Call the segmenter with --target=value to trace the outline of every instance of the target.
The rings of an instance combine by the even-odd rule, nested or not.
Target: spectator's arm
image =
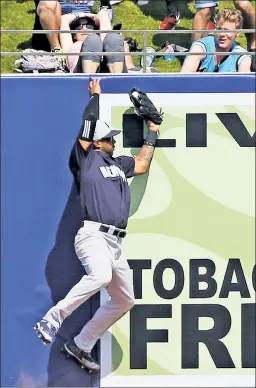
[[[201,44],[197,44],[195,42],[192,46],[192,49],[191,47],[190,52],[198,52],[203,54],[201,55],[188,55],[185,60],[182,67],[181,72],[186,73],[197,72],[199,66],[205,55],[205,50]]]
[[[250,73],[251,71],[251,66],[252,60],[250,56],[246,56],[245,58],[241,57],[238,63],[238,72],[246,73]]]
[[[111,31],[112,29],[111,21],[107,12],[105,9],[101,9],[96,16],[95,14],[94,17],[94,22],[99,26],[100,30],[107,30]],[[100,33],[100,37],[102,42],[107,34],[107,33]]]
[[[133,62],[133,57],[130,55],[125,55],[125,62],[127,70],[129,70],[135,67],[134,60]],[[126,53],[130,52],[129,44],[125,41],[123,41],[124,48],[124,52]]]
[[[71,33],[62,33],[64,34],[60,34],[60,40],[61,46],[64,52],[68,52],[73,42]],[[75,19],[74,14],[70,13],[61,16],[61,25],[60,30],[70,30],[70,23]],[[72,19],[71,17],[72,15]]]

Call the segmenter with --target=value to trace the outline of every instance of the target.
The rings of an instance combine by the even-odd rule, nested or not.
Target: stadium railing
[[[128,33],[137,34],[141,34],[143,37],[143,44],[142,51],[138,52],[132,52],[124,53],[125,55],[136,56],[143,56],[143,73],[146,73],[146,59],[147,55],[152,55],[152,53],[146,53],[147,43],[147,35],[152,33],[163,34],[191,34],[195,32],[215,34],[214,30],[196,30],[190,29],[188,30],[120,30],[110,30],[114,33],[120,33],[124,34]],[[24,29],[17,30],[13,30],[0,30],[1,34],[32,34],[69,33],[77,33],[77,30],[22,30]],[[238,34],[243,33],[255,33],[255,29],[236,29],[234,30],[229,30],[229,32]],[[185,51],[183,52],[175,52],[176,57],[180,56],[195,55],[201,55],[201,53]],[[18,51],[16,52],[0,52],[1,56],[21,56],[23,51]],[[95,55],[101,55],[106,56],[116,54],[120,54],[120,52],[94,52]],[[88,52],[75,53],[71,53],[63,52],[62,55],[68,55],[83,56]],[[110,32],[109,30],[97,30],[97,32],[88,30],[87,32],[88,34],[101,33],[105,33]],[[168,52],[159,51],[154,53],[155,56],[161,56],[170,55],[170,53]],[[211,52],[209,53],[205,53],[205,55],[223,55],[223,52]],[[255,57],[255,52],[251,52],[245,51],[244,53]],[[51,52],[46,52],[43,54],[53,56],[58,54]],[[237,55],[237,52],[228,52],[227,55]],[[222,32],[227,32],[227,30],[217,30],[218,34]],[[35,53],[26,53],[26,55],[35,55]],[[41,55],[40,53],[37,55]]]

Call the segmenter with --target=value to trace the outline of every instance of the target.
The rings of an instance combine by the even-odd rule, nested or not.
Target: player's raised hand
[[[96,79],[92,79],[89,84],[89,90],[91,94],[92,94],[96,93],[100,95],[101,94],[100,79],[98,78],[94,78]]]

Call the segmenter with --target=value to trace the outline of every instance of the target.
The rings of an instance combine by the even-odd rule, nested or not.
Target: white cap
[[[118,135],[121,131],[120,130],[110,129],[110,126],[105,122],[101,120],[97,120],[95,132],[93,140],[100,140],[104,138],[110,137]]]

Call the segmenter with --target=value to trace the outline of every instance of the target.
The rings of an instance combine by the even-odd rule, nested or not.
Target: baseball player
[[[105,286],[111,298],[98,309],[92,319],[86,323],[79,334],[71,341],[64,344],[64,351],[90,371],[96,371],[100,369],[99,364],[91,357],[91,351],[97,340],[102,336],[104,332],[132,308],[134,304],[133,277],[122,248],[122,239],[125,237],[130,205],[130,193],[127,178],[146,173],[152,160],[162,118],[162,113],[157,111],[153,104],[144,93],[135,88],[131,90],[129,94],[137,114],[147,121],[148,133],[143,146],[135,158],[126,156],[113,157],[115,146],[114,138],[121,131],[112,129],[104,122],[99,119],[99,103],[101,91],[99,79],[90,80],[89,89],[91,97],[84,111],[82,124],[77,138],[70,155],[69,165],[77,187],[81,203],[81,208],[84,220],[76,235],[74,244],[76,253],[84,268],[86,273],[81,279],[69,292],[65,298],[52,307],[36,325],[34,329],[45,344],[51,343],[63,322],[78,307]]]

